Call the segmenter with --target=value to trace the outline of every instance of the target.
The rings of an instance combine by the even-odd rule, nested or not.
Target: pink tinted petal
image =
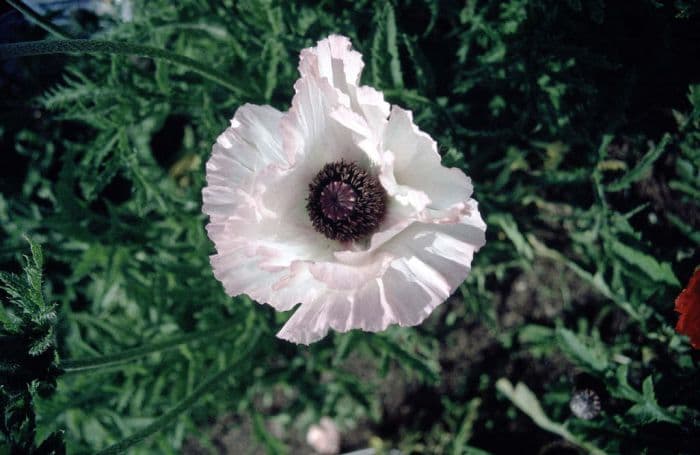
[[[393,241],[386,246],[386,250],[402,257],[394,262],[382,278],[384,292],[386,300],[392,311],[394,318],[392,322],[404,326],[412,326],[420,323],[439,305],[445,301],[466,278],[470,270],[474,252],[485,244],[484,230],[480,227],[471,225],[424,225],[417,222],[401,234],[402,239]]]
[[[291,317],[277,334],[277,337],[292,342],[302,344],[309,344],[319,340],[327,334],[329,327],[327,320],[328,301],[323,301],[319,299],[319,301],[302,303],[295,311]]]
[[[322,283],[315,283],[315,279],[309,272],[306,261],[299,261],[294,258],[310,254],[302,245],[296,245],[289,239],[285,242],[275,243],[274,236],[264,233],[259,233],[259,237],[233,237],[241,232],[229,233],[226,240],[217,243],[217,254],[210,257],[214,274],[222,283],[227,293],[232,296],[247,294],[258,302],[269,304],[279,311],[288,311],[298,303],[313,300],[325,289]]]
[[[309,266],[310,273],[319,281],[325,284],[329,289],[350,291],[360,287],[370,280],[381,277],[393,259],[391,255],[384,253],[379,253],[373,256],[372,260],[361,264],[345,264],[337,261],[333,262],[328,261],[311,263]]]
[[[432,288],[421,282],[412,281],[414,274],[405,263],[401,263],[394,267],[389,269],[382,282],[386,304],[391,310],[391,323],[406,327],[418,325],[440,304],[447,298],[439,294]]]
[[[309,269],[314,278],[327,286],[325,291],[312,301],[304,301],[277,336],[290,341],[307,344],[322,338],[331,329],[342,332],[355,328],[370,331],[384,330],[390,324],[409,326],[419,324],[439,305],[447,299],[464,280],[470,271],[474,253],[485,243],[485,234],[479,212],[462,218],[462,223],[449,225],[426,225],[422,223],[413,224],[382,249],[383,269],[375,269],[376,263],[370,261],[367,265],[344,267],[338,264],[311,265]],[[362,275],[369,270],[382,270],[379,277],[375,273]]]
[[[279,310],[279,308],[286,308],[283,311],[289,310],[300,302],[309,302],[314,301],[326,291],[322,285],[317,285],[306,267],[298,267],[292,266],[279,275],[275,276],[280,278],[274,284],[268,288],[259,290],[255,295],[250,295],[257,301],[263,303],[267,303]]]
[[[242,204],[238,197],[238,190],[224,185],[209,185],[203,189],[203,211],[209,215],[212,221],[222,220],[232,216],[237,209],[241,208]]]
[[[419,260],[431,269],[438,273],[443,281],[448,285],[447,292],[449,296],[466,278],[470,270],[474,253],[485,244],[485,228],[466,216],[460,224],[438,225],[415,223],[386,245],[382,250],[399,257]],[[426,273],[423,277],[428,277],[430,273]]]
[[[377,133],[377,138],[380,138],[386,124],[390,111],[390,105],[385,101],[382,93],[369,86],[360,86],[355,92],[356,98],[362,114],[367,119],[367,123],[374,128]]]
[[[393,320],[391,315],[387,313],[386,306],[382,304],[383,297],[380,286],[381,280],[379,279],[369,280],[361,289],[359,289],[354,296],[353,307],[352,328],[355,328],[373,332],[385,330]]]
[[[343,158],[349,161],[367,160],[365,155],[355,142],[352,131],[331,115],[340,106],[347,106],[349,101],[328,85],[327,81],[310,78],[302,78],[295,85],[296,94],[292,102],[292,107],[281,122],[284,139],[285,155],[299,167],[303,168],[308,174],[308,182],[327,163],[337,161]]]
[[[370,170],[381,166],[382,156],[380,149],[380,143],[373,127],[368,123],[366,118],[350,109],[344,106],[339,106],[331,112],[331,118],[351,132],[354,144],[357,150],[364,152],[364,155],[355,153],[345,159],[354,161]]]
[[[447,168],[441,165],[436,143],[430,136],[420,130],[413,123],[411,112],[394,106],[384,136],[384,148],[393,153],[393,176],[398,185],[409,188],[420,189],[424,192],[430,200],[430,207],[434,209],[445,209],[470,197],[472,192],[472,186],[469,178],[460,170],[456,168]]]
[[[319,340],[325,336],[330,329],[341,332],[345,332],[352,329],[361,329],[371,331],[384,330],[393,319],[386,314],[386,309],[381,302],[380,280],[376,279],[365,283],[357,289],[349,292],[328,290],[315,299],[301,304],[276,336],[280,338],[297,343],[308,344]]]
[[[333,35],[323,40],[319,41],[316,47],[302,50],[300,59],[299,70],[302,78],[325,78],[331,86],[349,97],[348,107],[366,119],[375,141],[379,140],[386,124],[390,109],[390,105],[385,101],[382,93],[368,86],[358,86],[361,73],[364,65],[361,54],[353,50],[349,39],[343,36]]]
[[[335,87],[349,95],[348,86],[357,86],[364,65],[361,54],[353,49],[350,41],[346,36],[332,35],[318,42],[316,47],[301,50],[299,69],[302,77],[325,78]]]
[[[214,255],[210,258],[215,277],[222,282],[226,291],[229,295],[238,295],[244,292],[251,294],[256,294],[258,290],[271,287],[275,280],[275,274],[260,272],[255,262],[255,258],[251,258],[247,256],[240,250],[234,250],[227,253]],[[290,309],[294,304],[286,306],[282,305],[277,308],[280,310]]]
[[[420,186],[416,187],[401,183],[396,179],[395,162],[395,154],[388,150],[383,152],[383,160],[379,176],[379,180],[389,196],[401,205],[412,207],[414,213],[421,212],[430,204],[431,200],[428,194],[424,191],[416,188],[423,188]]]
[[[246,104],[238,109],[231,122],[231,126],[220,135],[213,147],[212,155],[206,165],[207,186],[203,190],[203,210],[215,221],[231,216],[239,206],[251,205],[244,195],[254,187],[258,171],[269,165],[287,166],[287,162],[284,158],[279,132],[279,125],[283,114],[271,107]]]

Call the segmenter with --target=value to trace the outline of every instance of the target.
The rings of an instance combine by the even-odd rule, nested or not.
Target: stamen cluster
[[[326,164],[314,178],[309,185],[309,194],[306,207],[310,219],[315,229],[330,239],[342,241],[357,240],[375,231],[382,220],[386,210],[386,194],[378,179],[355,163],[342,160],[337,162]]]

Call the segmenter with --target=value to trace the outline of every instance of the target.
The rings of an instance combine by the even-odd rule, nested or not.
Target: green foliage
[[[627,368],[623,365],[618,368],[616,377],[618,382],[615,387],[611,388],[612,392],[626,399],[636,403],[626,412],[638,424],[643,424],[651,422],[669,422],[677,425],[681,423],[681,419],[658,404],[655,395],[651,376],[647,377],[644,381],[642,386],[643,390],[641,394],[629,385],[627,378]]]
[[[629,188],[632,183],[639,180],[649,173],[655,161],[660,158],[670,140],[670,135],[665,134],[658,145],[644,155],[634,167],[618,180],[609,184],[606,189],[608,191],[619,191],[623,189]]]
[[[0,271],[0,288],[6,293],[0,315],[0,335],[2,342],[2,358],[0,362],[0,369],[5,372],[11,372],[12,376],[4,376],[0,386],[7,388],[10,392],[24,389],[27,385],[38,379],[51,382],[55,380],[55,327],[57,318],[54,304],[45,303],[42,287],[43,254],[40,245],[30,240],[31,257],[24,256],[23,276]],[[35,371],[21,371],[30,364],[38,370]],[[12,381],[21,377],[23,381]]]
[[[605,348],[600,340],[596,340],[592,343],[583,340],[573,332],[564,328],[558,328],[556,332],[558,343],[561,349],[587,370],[597,373],[605,371],[608,367],[609,361],[605,352]]]
[[[698,358],[675,328],[673,302],[698,262],[700,217],[700,89],[687,66],[698,47],[690,41],[698,8],[691,2],[613,2],[601,0],[358,1],[290,2],[271,0],[180,1],[134,1],[132,21],[102,15],[98,24],[72,23],[71,35],[90,39],[1,48],[4,53],[82,52],[13,59],[11,98],[3,110],[0,141],[17,162],[0,180],[1,267],[13,269],[28,236],[43,245],[47,261],[42,281],[43,255],[35,242],[21,275],[2,273],[2,381],[1,402],[5,417],[0,452],[9,447],[60,451],[63,430],[69,454],[129,448],[130,453],[216,452],[222,438],[211,428],[235,427],[251,452],[295,453],[307,427],[330,414],[350,437],[345,449],[398,447],[405,453],[505,453],[514,445],[535,453],[563,440],[587,450],[615,453],[689,453],[697,448],[700,418],[697,390]],[[393,328],[381,334],[334,334],[308,348],[284,343],[273,336],[287,317],[244,297],[229,298],[212,275],[201,203],[205,164],[215,139],[241,104],[248,102],[288,109],[297,75],[298,51],[331,33],[347,34],[365,58],[364,83],[382,89],[390,102],[412,110],[416,123],[438,141],[444,164],[466,170],[488,225],[488,243],[476,256],[468,281],[419,328]],[[602,414],[588,422],[571,415],[568,405],[573,390],[592,387],[602,400]],[[646,39],[627,40],[630,28]]]
[[[497,381],[496,385],[497,389],[512,401],[518,408],[524,412],[540,427],[545,430],[559,435],[565,439],[581,447],[591,454],[600,455],[605,453],[594,446],[578,439],[574,434],[567,430],[566,426],[552,421],[544,412],[536,396],[523,383],[519,383],[514,387],[506,378],[502,378]]]
[[[39,395],[46,397],[53,393],[60,370],[56,364],[55,337],[56,314],[54,305],[45,303],[42,286],[43,253],[40,245],[27,238],[30,247],[31,257],[24,256],[23,276],[0,271],[0,288],[7,294],[3,298],[3,305],[0,309],[0,400],[0,429],[8,450],[14,453],[43,453],[52,454],[65,453],[62,430],[56,431],[35,446],[37,427],[33,401]]]

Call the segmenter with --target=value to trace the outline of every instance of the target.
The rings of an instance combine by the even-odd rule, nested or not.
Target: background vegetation
[[[110,447],[140,453],[305,452],[305,429],[325,414],[334,418],[343,432],[343,450],[399,448],[404,453],[535,453],[693,453],[700,443],[700,357],[675,330],[674,300],[700,260],[700,80],[700,18],[696,2],[640,0],[631,2],[597,0],[335,1],[133,0],[130,8],[97,13],[69,7],[51,10],[39,28],[7,5],[0,19],[0,40],[10,42],[76,37],[152,47],[168,53],[133,47],[82,48],[67,57],[48,44],[46,55],[16,58],[17,48],[2,46],[0,140],[4,160],[0,169],[0,266],[5,270],[0,311],[0,453],[90,453]],[[273,337],[287,317],[244,297],[230,299],[212,275],[200,195],[211,145],[240,104],[248,102],[289,108],[299,51],[331,33],[349,35],[366,60],[363,82],[383,90],[390,102],[414,110],[416,123],[438,140],[446,164],[463,168],[471,177],[488,227],[488,243],[477,255],[471,276],[453,297],[418,328],[332,335],[309,347],[291,345]],[[584,389],[599,397],[601,412],[590,420],[573,416],[568,402]],[[177,57],[186,56],[203,64],[204,71]]]

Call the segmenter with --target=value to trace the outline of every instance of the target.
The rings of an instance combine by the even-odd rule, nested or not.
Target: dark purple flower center
[[[356,193],[350,185],[341,181],[332,181],[325,186],[320,195],[320,204],[323,214],[328,218],[335,221],[348,217],[354,208],[357,197]]]
[[[378,179],[353,162],[347,162],[341,161],[327,164],[322,168],[309,185],[309,194],[306,207],[311,221],[315,229],[330,239],[344,241],[357,240],[376,231],[385,213],[385,202],[386,194]]]

